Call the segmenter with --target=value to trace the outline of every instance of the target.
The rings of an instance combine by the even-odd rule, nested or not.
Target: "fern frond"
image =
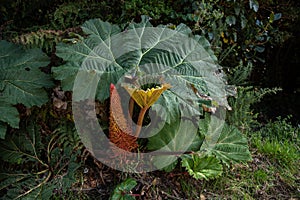
[[[47,52],[49,52],[54,48],[57,43],[64,41],[72,41],[73,38],[73,42],[76,42],[76,39],[80,39],[80,36],[76,34],[76,33],[80,32],[80,28],[71,28],[63,31],[61,30],[41,30],[34,32],[23,34],[12,39],[12,42],[26,46],[28,48],[41,48],[46,49]]]

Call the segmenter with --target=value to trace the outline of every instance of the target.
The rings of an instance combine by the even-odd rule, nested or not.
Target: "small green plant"
[[[128,0],[130,1],[125,1],[121,4],[123,13],[122,18],[127,20],[134,19],[142,15],[146,15],[152,18],[157,21],[163,21],[165,17],[169,17],[172,14],[173,10],[172,6],[173,6],[170,2],[166,1],[152,0],[153,1],[132,0]]]
[[[187,158],[183,158],[182,162],[182,166],[186,168],[190,175],[194,177],[196,179],[204,179],[208,180],[209,179],[218,177],[221,175],[223,170],[219,160],[214,156],[207,156],[192,155],[192,156]]]
[[[237,96],[235,97],[230,97],[228,101],[229,101],[229,104],[233,107],[232,111],[227,112],[227,117],[228,123],[234,125],[243,131],[248,130],[258,125],[257,118],[258,113],[255,113],[253,108],[251,107],[260,101],[265,95],[272,94],[276,94],[276,92],[282,90],[278,88],[268,89],[270,88],[256,88],[252,86],[241,86],[237,88]]]
[[[283,141],[287,141],[295,144],[299,144],[300,140],[300,131],[299,127],[293,126],[290,121],[291,117],[293,116],[289,116],[285,118],[279,117],[274,121],[271,121],[263,126],[259,131],[261,136],[264,138],[268,138],[271,140]]]
[[[262,185],[266,182],[270,180],[267,179],[269,179],[269,175],[268,174],[265,170],[259,169],[260,170],[256,170],[253,175],[254,179],[257,184]]]
[[[110,198],[110,200],[135,200],[134,194],[131,193],[131,191],[137,184],[137,183],[134,179],[130,178],[127,179],[121,183],[117,185],[112,194]]]

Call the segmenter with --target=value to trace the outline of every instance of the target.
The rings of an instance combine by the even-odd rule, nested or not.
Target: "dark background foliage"
[[[1,0],[0,13],[0,38],[15,41],[22,43],[21,39],[17,39],[20,35],[43,30],[49,30],[62,31],[79,26],[85,21],[92,18],[99,18],[114,23],[126,23],[132,21],[139,21],[141,15],[151,16],[153,24],[175,24],[184,23],[190,26],[195,33],[205,35],[210,41],[219,59],[222,66],[228,69],[229,73],[242,61],[242,66],[253,65],[251,76],[247,80],[248,84],[261,87],[280,87],[284,89],[275,96],[266,96],[261,103],[255,107],[265,114],[264,118],[273,118],[279,115],[293,114],[295,121],[300,118],[299,93],[300,82],[299,73],[299,31],[300,27],[299,16],[299,0],[284,2],[279,0],[255,1],[257,0],[231,1],[220,0],[216,1],[198,1],[186,0],[164,1],[153,0],[143,1],[139,0],[121,1],[102,1],[96,0],[78,1],[68,1],[56,0],[52,1],[38,0],[21,0],[15,1]]]

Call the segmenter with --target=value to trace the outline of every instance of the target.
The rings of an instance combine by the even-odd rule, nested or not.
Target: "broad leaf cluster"
[[[73,101],[95,98],[102,101],[109,97],[109,87],[110,83],[118,84],[118,81],[124,82],[124,77],[129,77],[137,83],[143,82],[147,83],[147,79],[162,77],[160,84],[166,83],[171,85],[170,89],[164,92],[155,104],[151,108],[155,116],[163,120],[145,127],[145,131],[142,135],[148,137],[147,149],[167,153],[153,158],[154,165],[163,166],[165,170],[170,171],[176,166],[178,154],[188,151],[196,152],[191,156],[183,156],[182,165],[196,178],[203,178],[207,179],[219,176],[222,171],[222,163],[227,164],[247,161],[251,159],[245,137],[235,128],[221,123],[217,119],[213,119],[215,127],[201,127],[211,125],[210,120],[200,120],[200,126],[197,121],[202,112],[202,105],[210,107],[216,106],[220,109],[229,108],[226,97],[234,93],[234,88],[227,85],[224,73],[218,64],[207,40],[199,36],[193,36],[191,30],[182,23],[173,30],[166,26],[153,27],[147,17],[143,16],[141,23],[132,23],[125,27],[111,24],[97,19],[89,20],[83,24],[82,29],[87,36],[74,44],[58,44],[57,49],[57,55],[64,59],[65,63],[61,66],[53,68],[55,78],[61,81],[64,90],[73,90]],[[172,151],[175,155],[169,155]]]
[[[110,83],[116,84],[120,79],[126,75],[141,77],[146,75],[159,76],[163,76],[164,81],[172,85],[172,92],[180,99],[183,95],[193,100],[198,99],[193,90],[194,88],[199,93],[213,96],[215,101],[220,105],[228,106],[226,98],[230,92],[224,87],[225,83],[224,74],[220,68],[216,63],[216,58],[213,53],[207,40],[203,37],[192,35],[192,31],[182,23],[173,30],[166,26],[153,27],[150,23],[148,18],[143,15],[141,23],[131,23],[125,28],[105,22],[98,19],[89,20],[83,24],[82,29],[89,36],[73,45],[61,43],[57,47],[57,55],[65,60],[65,64],[53,69],[55,78],[62,81],[62,86],[64,90],[72,90],[80,87],[79,94],[75,95],[75,100],[80,100],[90,98],[88,91],[91,91],[91,80],[83,80],[75,82],[82,73],[88,73],[86,76],[96,80],[98,84],[96,92],[96,99],[102,101],[109,97],[109,87]]]
[[[167,125],[156,135],[150,138],[149,139],[148,148],[151,150],[164,149],[168,146],[170,152],[177,152],[180,148],[180,144],[191,143],[185,154],[180,157],[182,158],[181,165],[186,168],[189,173],[196,179],[208,179],[215,178],[221,175],[223,168],[222,163],[228,166],[241,162],[246,162],[251,160],[251,156],[246,138],[236,127],[224,124],[213,116],[209,116],[206,114],[204,119],[199,121],[198,135],[195,137],[188,132],[191,130],[192,124],[187,125],[185,130],[177,130],[179,121]],[[178,155],[173,156],[162,156],[157,158],[153,163],[161,164],[161,162],[167,162],[171,163],[164,169],[167,171],[172,171],[179,162],[174,158]],[[191,138],[195,138],[193,142],[190,142]]]
[[[153,157],[153,163],[157,168],[172,171],[178,163],[182,165],[195,179],[211,179],[221,175],[223,168],[222,164],[229,165],[233,163],[245,162],[251,159],[246,139],[236,128],[223,123],[212,115],[199,120],[208,107],[210,112],[228,109],[227,97],[234,93],[234,88],[227,85],[224,72],[218,64],[209,43],[204,37],[193,35],[191,30],[183,23],[172,29],[167,26],[162,26],[153,27],[148,17],[143,16],[141,23],[131,23],[127,25],[114,25],[96,18],[83,23],[82,29],[85,35],[72,43],[60,43],[57,47],[56,54],[63,59],[63,64],[52,68],[54,78],[60,81],[62,89],[66,91],[73,91],[73,101],[80,101],[89,99],[106,100],[109,96],[109,84],[125,83],[143,90],[145,85],[149,84],[168,85],[157,100],[151,107],[151,123],[143,127],[142,137],[147,138],[143,151],[159,151],[160,155]],[[42,139],[41,132],[41,127],[36,124],[26,125],[21,129],[27,132],[13,130],[14,134],[7,135],[5,139],[1,141],[2,160],[13,166],[28,165],[33,165],[32,173],[25,173],[22,169],[17,167],[17,173],[5,170],[1,174],[1,190],[7,188],[6,198],[26,197],[31,198],[50,198],[55,190],[67,190],[72,184],[74,180],[74,171],[81,165],[76,162],[77,155],[71,145],[80,146],[79,138],[69,136],[69,131],[62,131],[59,139],[65,146],[62,152],[55,142],[55,136]],[[51,76],[42,72],[39,67],[45,66],[49,63],[48,59],[40,50],[34,49],[25,50],[20,47],[2,40],[0,44],[0,110],[2,114],[0,118],[0,136],[4,138],[8,124],[13,128],[19,128],[19,117],[16,105],[22,104],[27,107],[40,106],[46,103],[50,99],[45,89],[53,87]],[[119,185],[114,192],[113,198],[120,199],[124,198],[131,199],[128,193],[137,183],[132,180],[128,180],[124,183]],[[62,179],[52,177],[60,176],[63,171],[65,174]],[[64,188],[58,187],[63,184]]]
[[[0,41],[0,110],[1,114],[0,119],[0,138],[4,138],[5,136],[7,124],[14,128],[18,128],[19,122],[18,112],[14,105],[18,104],[22,104],[28,107],[36,106],[40,106],[48,101],[48,96],[44,88],[49,88],[53,86],[53,83],[50,76],[42,72],[39,68],[46,66],[49,62],[49,58],[38,49],[33,49],[25,50],[20,46],[4,41]]]

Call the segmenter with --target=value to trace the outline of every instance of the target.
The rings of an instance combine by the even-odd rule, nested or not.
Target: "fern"
[[[64,147],[72,146],[74,149],[80,149],[83,147],[79,136],[73,123],[68,122],[66,121],[62,121],[58,126],[58,128],[54,131],[56,134],[58,138],[59,139],[57,139],[60,144],[63,144]]]
[[[230,69],[229,67],[228,78],[229,82],[230,80],[230,84],[237,85],[244,85],[248,83],[247,81],[251,73],[253,66],[251,62],[248,62],[246,66],[244,64],[241,60],[239,64],[239,65],[234,68]]]
[[[68,29],[63,31],[59,30],[41,30],[34,32],[29,33],[18,36],[12,39],[12,42],[26,46],[28,48],[37,48],[44,49],[48,52],[51,52],[58,43],[63,41],[68,42],[76,42],[82,38],[81,36],[77,34],[77,33],[81,32],[79,28],[70,28]]]
[[[282,90],[279,88],[275,88],[271,89],[267,88],[255,88],[251,86],[240,86],[237,90],[237,96],[235,97],[230,97],[228,101],[232,108],[233,108],[231,112],[227,112],[227,119],[228,123],[234,125],[240,129],[243,130],[247,130],[257,124],[256,117],[257,119],[257,113],[254,113],[252,106],[256,103],[260,102],[263,97],[269,94],[276,94],[276,92]]]
[[[75,175],[76,171],[80,166],[80,162],[78,162],[78,157],[80,153],[80,148],[78,149],[72,145],[65,142],[65,140],[57,136],[61,132],[57,132],[50,137],[41,136],[42,129],[37,123],[35,118],[31,117],[26,121],[20,124],[22,131],[17,130],[12,134],[6,136],[5,140],[0,140],[1,161],[4,162],[7,167],[0,170],[0,181],[1,179],[0,190],[2,194],[4,194],[3,198],[8,199],[49,199],[55,196],[55,191],[59,191],[63,194],[67,194],[68,190],[76,181]],[[64,145],[63,149],[59,146]],[[69,132],[70,135],[75,132]],[[31,169],[28,171],[28,166]],[[57,143],[57,137],[59,142]]]

